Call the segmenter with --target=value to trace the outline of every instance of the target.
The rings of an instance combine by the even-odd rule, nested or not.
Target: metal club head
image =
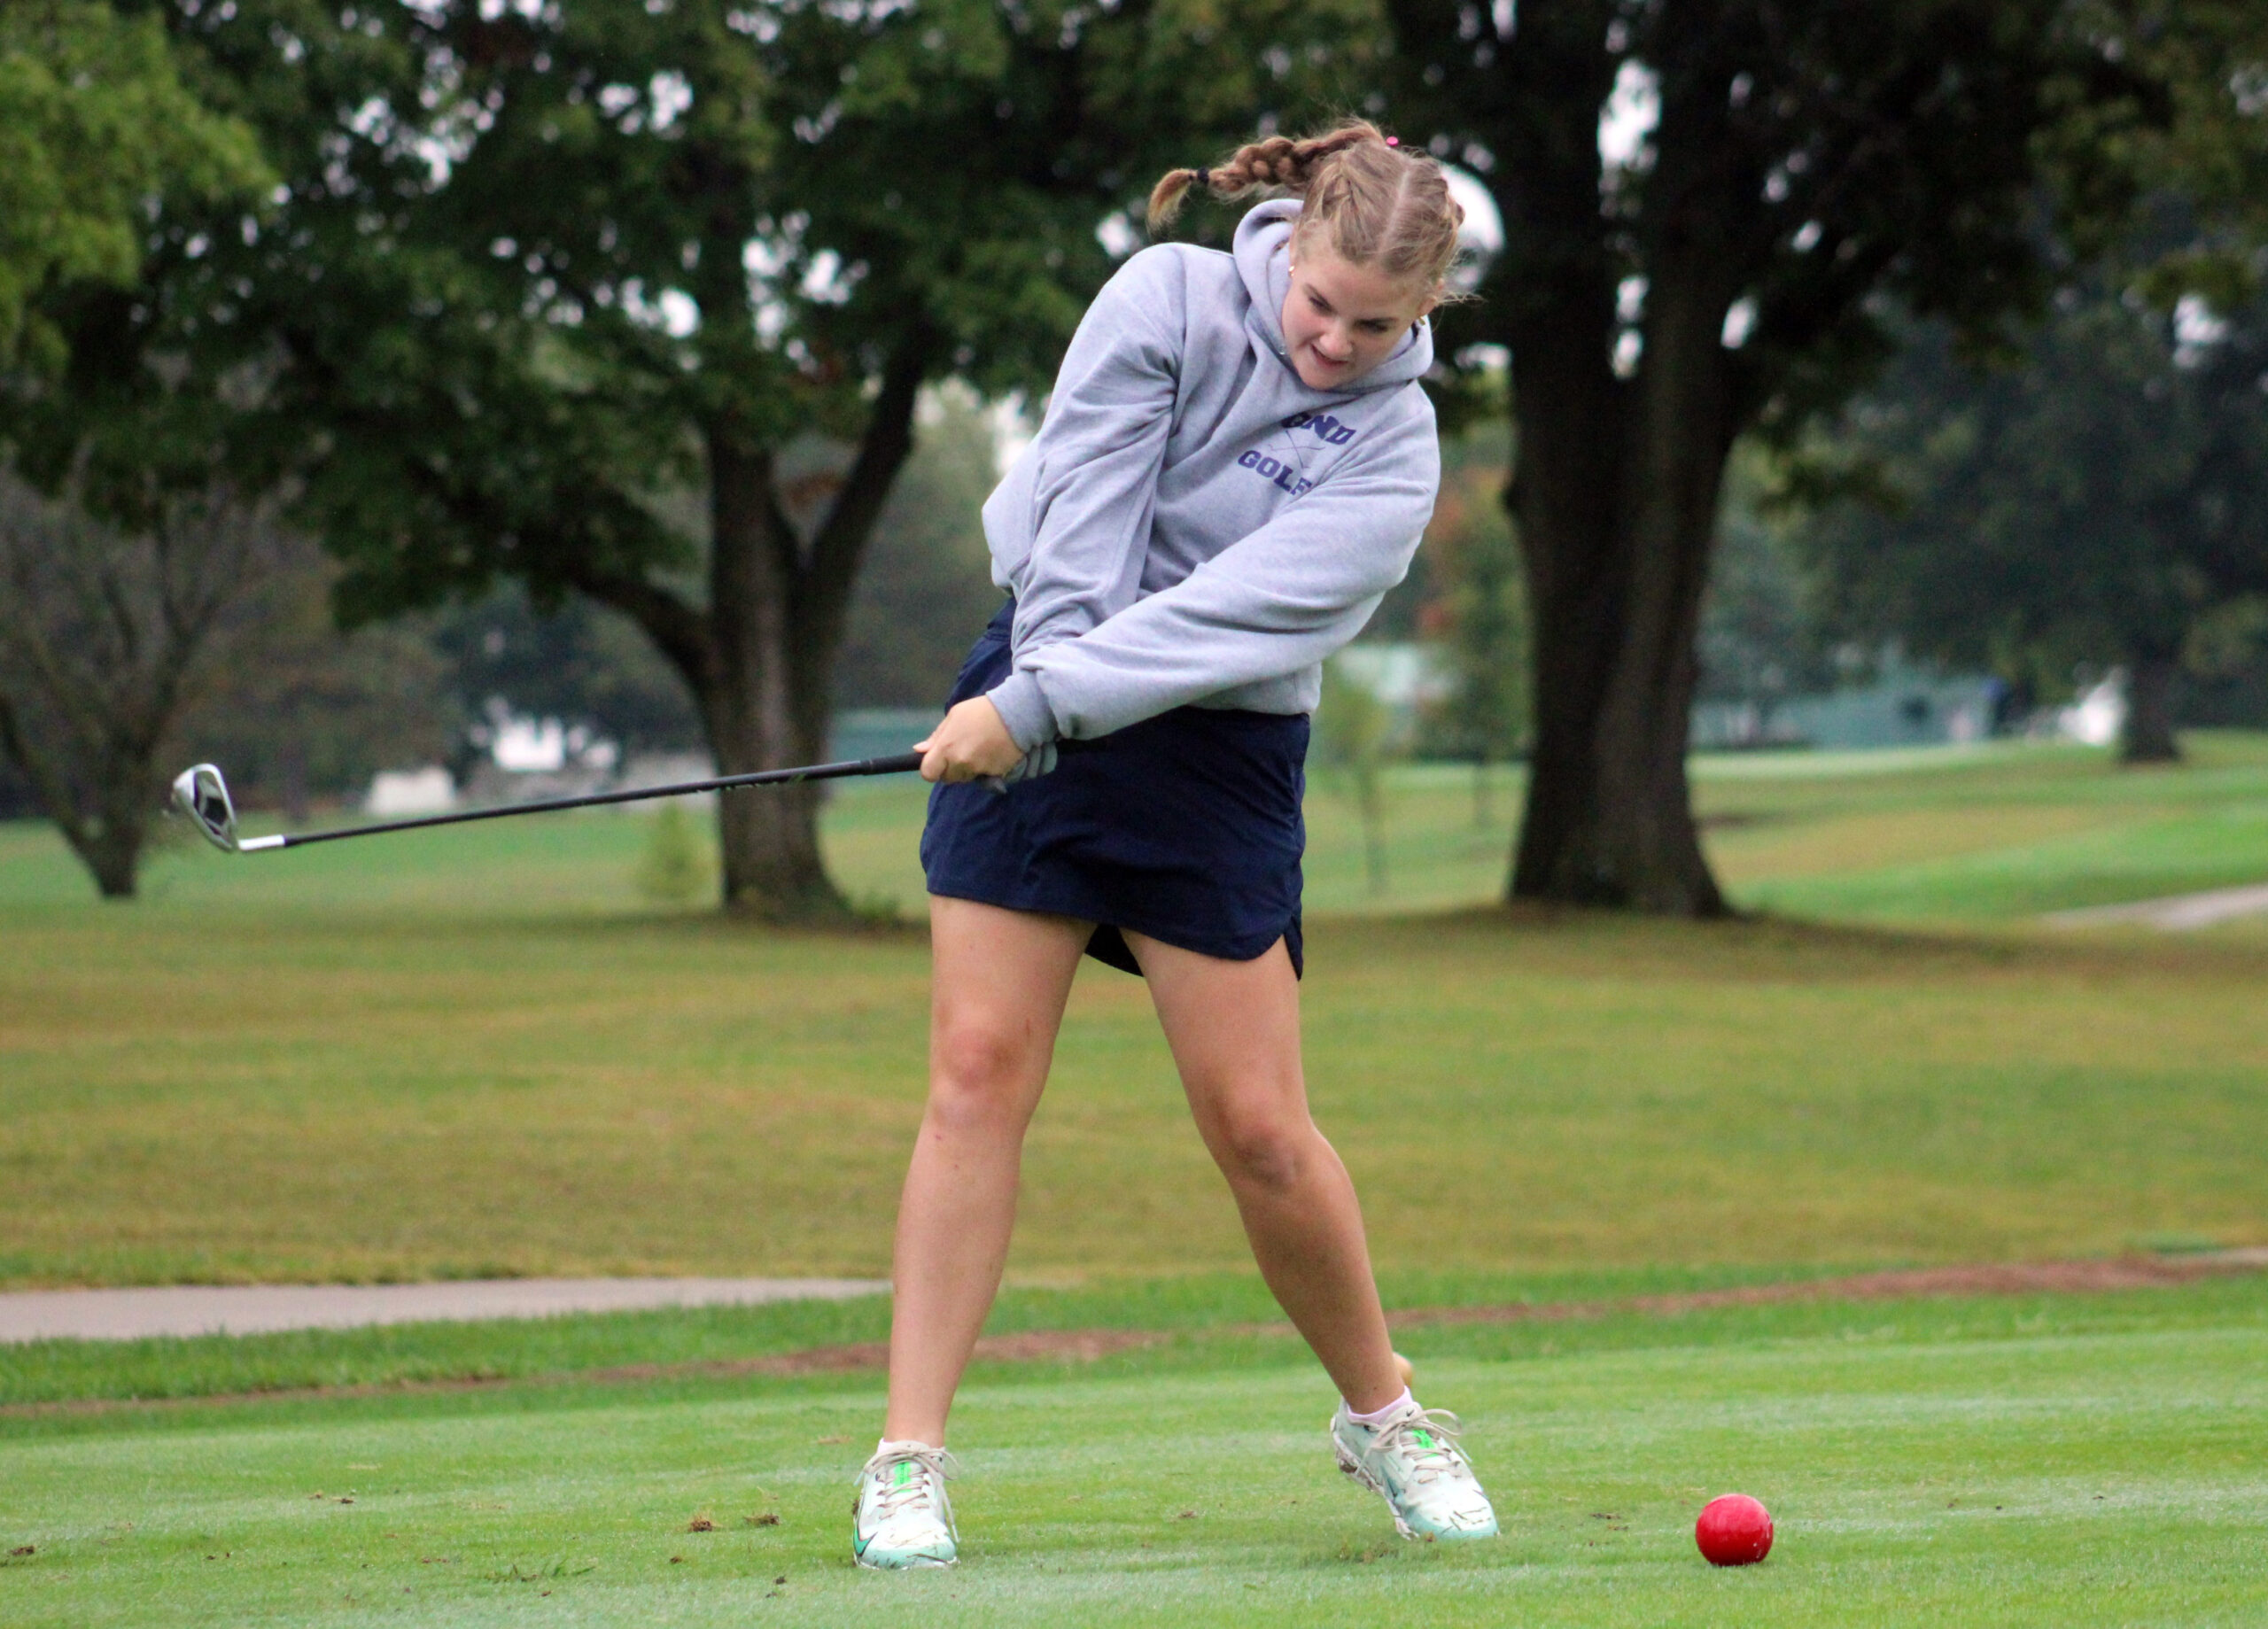
[[[205,837],[217,848],[230,853],[240,852],[235,810],[221,771],[212,764],[200,764],[183,772],[173,783],[174,801],[192,818]]]

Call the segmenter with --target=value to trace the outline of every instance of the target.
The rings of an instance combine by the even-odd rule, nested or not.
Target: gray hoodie
[[[1311,711],[1319,699],[1322,662],[1355,638],[1386,592],[1402,579],[1432,511],[1440,477],[1434,415],[1418,380],[1433,363],[1432,335],[1424,322],[1379,367],[1347,385],[1318,392],[1300,381],[1286,354],[1279,315],[1288,290],[1287,244],[1299,203],[1284,199],[1255,206],[1237,229],[1232,255],[1182,244],[1154,245],[1131,257],[1099,293],[1070,344],[1039,431],[983,509],[996,583],[1016,595],[1010,676],[989,694],[1018,745],[1029,752],[1060,737],[1091,740],[1183,704],[1291,714]]]

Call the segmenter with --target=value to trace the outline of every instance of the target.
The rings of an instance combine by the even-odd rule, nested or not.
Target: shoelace
[[[1410,1467],[1411,1482],[1429,1483],[1441,1475],[1462,1470],[1465,1462],[1457,1445],[1462,1428],[1456,1416],[1445,1409],[1416,1409],[1375,1429],[1372,1440],[1379,1452],[1395,1455]],[[1433,1439],[1430,1444],[1417,1436],[1419,1431]]]
[[[885,1458],[879,1454],[866,1467],[866,1472],[876,1475],[880,1489],[874,1501],[877,1521],[888,1521],[905,1506],[929,1499],[935,1492],[941,1494],[943,1483],[958,1474],[958,1463],[946,1449],[939,1448],[895,1450]],[[920,1468],[902,1484],[894,1483],[888,1472],[901,1462]],[[946,1520],[951,1523],[948,1507]]]

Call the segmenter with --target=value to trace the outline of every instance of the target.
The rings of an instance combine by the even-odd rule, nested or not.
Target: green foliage
[[[2143,283],[2155,304],[2170,307],[2182,293],[2198,293],[2223,310],[2242,307],[2263,291],[2263,268],[2256,249],[2268,237],[2268,13],[2248,0],[2199,0],[2158,12],[2127,37],[2171,91],[2175,114],[2168,129],[2142,144],[2143,173],[2155,197],[2180,198],[2198,229],[2178,245],[2158,244],[2141,268]]]
[[[714,892],[712,860],[680,802],[669,799],[649,818],[647,844],[634,879],[641,894],[659,904],[688,908]]]
[[[259,197],[213,187],[141,188],[133,198],[136,252],[124,287],[82,283],[58,291],[42,305],[69,363],[55,376],[0,396],[0,432],[22,473],[51,494],[70,485],[95,512],[129,526],[145,526],[181,493],[202,493],[223,480],[254,500],[276,497],[307,437],[319,431],[299,407],[283,403],[279,382],[309,362],[310,330],[284,318],[293,296],[337,277],[352,282],[353,252],[385,254],[383,216],[292,213],[324,183],[309,151],[368,99],[381,48],[362,28],[338,29],[324,0],[246,0],[221,6],[178,0],[128,0],[132,37],[159,42],[198,100],[260,153]],[[397,192],[415,191],[427,168],[423,156],[397,151],[390,175]],[[336,143],[334,178],[345,188],[354,153]],[[198,128],[184,109],[174,123],[186,132]]]
[[[243,809],[278,809],[304,820],[317,802],[358,801],[376,772],[447,760],[468,715],[451,695],[452,669],[423,624],[410,620],[342,633],[330,614],[330,592],[338,569],[311,540],[294,537],[281,564],[263,585],[256,635],[221,651],[179,725],[175,760],[157,765],[168,778],[187,762],[209,761],[224,766],[234,801]]]
[[[1042,386],[1088,295],[1113,267],[1093,229],[1166,166],[1261,115],[1330,96],[1366,47],[1360,7],[1249,6],[1229,13],[1022,12],[952,3],[855,14],[831,8],[597,0],[488,19],[469,0],[361,19],[364,112],[351,127],[296,112],[289,216],[326,247],[320,285],[277,286],[315,364],[279,380],[279,407],[353,435],[330,443],[309,493],[325,536],[353,563],[347,603],[366,616],[519,576],[542,598],[626,578],[672,589],[703,551],[704,522],[654,505],[657,485],[702,486],[716,439],[769,456],[802,434],[856,438],[887,359],[912,342],[923,376],[959,373],[986,392]],[[402,173],[420,140],[452,152],[439,185]],[[250,57],[260,0],[249,0],[241,22],[215,31]],[[1278,39],[1293,64],[1282,79],[1254,64]]]
[[[720,767],[799,762],[823,744],[853,583],[890,488],[913,445],[920,387],[955,374],[989,392],[1041,388],[1087,299],[1115,266],[1096,229],[1190,148],[1334,99],[1377,41],[1363,4],[1013,9],[956,0],[882,9],[713,0],[588,0],[501,9],[470,0],[378,8],[330,0],[183,1],[171,20],[257,119],[284,182],[271,215],[166,283],[170,328],[127,332],[109,382],[131,414],[54,410],[38,431],[45,480],[102,443],[100,489],[135,494],[167,455],[292,477],[301,518],[347,566],[336,599],[350,624],[522,585],[540,611],[579,593],[632,617],[684,682]],[[784,918],[840,915],[844,904],[809,841],[815,796],[787,792],[760,818],[722,805],[723,895],[734,907]],[[817,506],[796,489],[812,441],[847,448]],[[168,336],[186,373],[160,390],[140,360]]]
[[[1595,346],[1588,360],[1602,369],[1623,330],[1661,349],[1655,315],[1692,322],[1683,300],[1701,299],[1711,337],[1736,301],[1752,302],[1744,341],[1728,354],[1731,432],[1759,424],[1790,434],[1865,380],[1893,348],[1881,319],[1887,294],[1989,345],[2009,313],[2036,307],[2049,293],[2055,246],[2040,206],[2076,241],[2099,242],[2122,224],[2146,170],[2143,141],[2172,122],[2171,63],[2128,50],[2127,35],[2153,36],[2117,8],[2075,8],[2057,0],[1939,0],[1784,11],[1770,5],[1626,7],[1596,0],[1556,0],[1524,8],[1503,35],[1449,4],[1394,10],[1399,53],[1394,113],[1445,155],[1465,154],[1487,177],[1505,219],[1507,246],[1487,270],[1480,301],[1444,314],[1450,345],[1481,338],[1513,346],[1515,376],[1533,368],[1532,341]],[[1630,163],[1607,167],[1588,139],[1610,96],[1627,75],[1655,90],[1659,118]],[[1635,275],[1649,289],[1635,319],[1617,313],[1619,286]],[[1516,399],[1516,412],[1565,416],[1577,403]],[[2198,35],[2197,72],[2228,66]]]
[[[2183,721],[2189,725],[2243,727],[2268,726],[2268,598],[2245,595],[2203,613],[2193,628],[2183,658],[2187,683],[2182,706]]]
[[[1446,634],[1454,665],[1455,689],[1447,702],[1426,717],[1423,747],[1427,755],[1467,759],[1481,764],[1511,760],[1526,748],[1531,732],[1532,653],[1526,590],[1517,539],[1502,498],[1511,461],[1504,423],[1484,423],[1443,444],[1443,480],[1421,554],[1439,597],[1429,609],[1433,632]]]
[[[998,478],[993,427],[980,406],[966,391],[950,386],[937,391],[924,414],[920,442],[891,493],[855,593],[835,683],[843,705],[857,707],[940,707],[970,645],[1002,601],[995,585],[979,510]]]
[[[157,16],[121,16],[104,0],[15,0],[0,12],[0,363],[24,361],[36,373],[52,374],[68,360],[68,339],[49,300],[69,296],[81,283],[131,288],[143,275],[150,206],[165,196],[206,203],[249,198],[271,179],[247,125],[206,107],[183,79]]]
[[[1773,472],[1767,455],[1752,444],[1737,448],[1728,467],[1709,590],[1703,609],[1697,652],[1702,670],[1697,698],[1752,707],[1760,733],[1769,737],[1771,710],[1782,699],[1831,688],[1835,677],[1788,518],[1772,509]]]
[[[1348,674],[1342,659],[1335,658],[1324,666],[1322,697],[1313,723],[1324,772],[1353,803],[1362,827],[1368,887],[1374,896],[1388,892],[1386,767],[1396,755],[1394,720],[1391,710],[1372,690]]]
[[[501,697],[517,713],[582,725],[620,744],[625,753],[699,748],[702,726],[681,680],[640,629],[620,613],[586,599],[571,598],[547,610],[538,608],[517,584],[504,584],[478,600],[391,624],[420,630],[447,669],[447,710],[452,725],[478,717],[491,699]]]
[[[2268,302],[2220,314],[2194,306],[2179,314],[2152,308],[2132,290],[2093,278],[2069,288],[2016,369],[1981,373],[1961,364],[1942,329],[1918,330],[1894,370],[1792,467],[1790,486],[1815,507],[1797,539],[1818,575],[1827,615],[1837,631],[1860,639],[1899,638],[1919,654],[1992,669],[2054,693],[2077,664],[2172,661],[2218,609],[2268,591]],[[1823,501],[1855,486],[1875,501]]]

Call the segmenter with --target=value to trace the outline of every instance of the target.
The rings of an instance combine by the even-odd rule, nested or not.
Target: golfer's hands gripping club
[[[925,741],[916,743],[914,749],[925,754],[920,772],[927,781],[957,783],[979,780],[1001,791],[1009,784],[1045,773],[1055,766],[1056,749],[1051,742],[1026,752],[1018,748],[991,702],[981,695],[956,704]]]

